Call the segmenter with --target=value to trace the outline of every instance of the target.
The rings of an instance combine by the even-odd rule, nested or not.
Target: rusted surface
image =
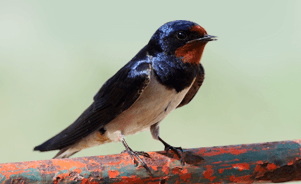
[[[185,183],[238,183],[267,182],[283,182],[301,180],[301,173],[300,140],[295,141],[287,141],[256,144],[215,147],[192,149],[188,149],[184,150],[184,154],[185,166],[183,166],[175,155],[171,153],[167,154],[163,152],[149,152],[151,158],[143,158],[152,172],[152,176],[141,166],[135,167],[131,159],[126,153],[115,155],[100,156],[65,159],[58,159],[24,162],[0,164],[0,183],[80,183],[84,184],[103,183]]]

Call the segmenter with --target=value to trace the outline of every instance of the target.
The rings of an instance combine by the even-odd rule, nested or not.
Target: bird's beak
[[[217,40],[217,36],[207,35],[203,36],[205,37],[195,39],[187,42],[188,43],[194,42],[197,41],[203,42],[216,41]]]

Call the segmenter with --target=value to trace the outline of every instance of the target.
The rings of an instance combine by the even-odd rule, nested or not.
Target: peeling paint
[[[230,146],[190,149],[184,150],[183,156],[186,163],[183,167],[175,154],[168,154],[164,152],[149,152],[150,158],[143,158],[154,176],[152,176],[141,166],[135,168],[130,157],[126,153],[117,155],[98,156],[90,157],[67,159],[57,159],[37,161],[12,163],[0,164],[0,183],[80,183],[85,184],[108,183],[194,183],[225,183],[236,182],[241,183],[264,182],[281,182],[301,180],[301,151],[300,140],[294,141],[287,141],[268,143]]]
[[[221,175],[223,173],[224,169],[218,169],[218,171]]]
[[[119,171],[117,170],[109,170],[108,173],[109,173],[109,177],[112,178],[117,178],[115,177],[119,176]]]
[[[203,175],[205,179],[209,179],[212,175],[213,174],[213,170],[211,165],[207,165],[206,168],[206,169],[203,173]]]
[[[234,169],[238,169],[239,171],[248,170],[249,170],[250,166],[248,163],[239,163],[235,164],[232,164],[232,166]]]

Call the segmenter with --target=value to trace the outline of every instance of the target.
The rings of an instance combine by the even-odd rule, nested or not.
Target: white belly
[[[121,132],[124,136],[128,135],[135,134],[135,133],[149,129],[151,125],[161,121],[173,110],[178,106],[185,96],[191,86],[185,89],[178,93],[173,89],[168,89],[164,86],[159,83],[155,78],[154,74],[152,72],[150,83],[143,92],[136,102],[128,109],[122,113],[117,117],[105,126],[106,131],[106,135],[110,140],[115,141],[120,141],[119,136]]]

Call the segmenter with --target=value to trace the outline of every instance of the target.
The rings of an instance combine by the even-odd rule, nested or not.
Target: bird
[[[44,152],[44,151],[59,150],[54,158],[67,158],[84,149],[103,144],[114,142],[122,142],[125,148],[125,152],[129,154],[137,167],[139,161],[145,168],[149,170],[147,166],[139,156],[150,156],[144,152],[133,151],[125,141],[125,137],[149,129],[153,138],[163,143],[165,152],[171,150],[175,152],[182,164],[184,164],[182,155],[184,150],[180,147],[174,147],[167,143],[160,137],[159,132],[160,123],[169,113],[177,108],[187,105],[195,96],[204,81],[204,69],[200,61],[206,44],[210,41],[216,40],[217,36],[208,35],[205,29],[196,23],[185,20],[176,20],[166,23],[157,29],[145,47],[144,47],[127,63],[114,75],[105,82],[94,97],[91,105],[69,126],[56,135],[51,138],[40,145],[35,147],[34,150]]]

